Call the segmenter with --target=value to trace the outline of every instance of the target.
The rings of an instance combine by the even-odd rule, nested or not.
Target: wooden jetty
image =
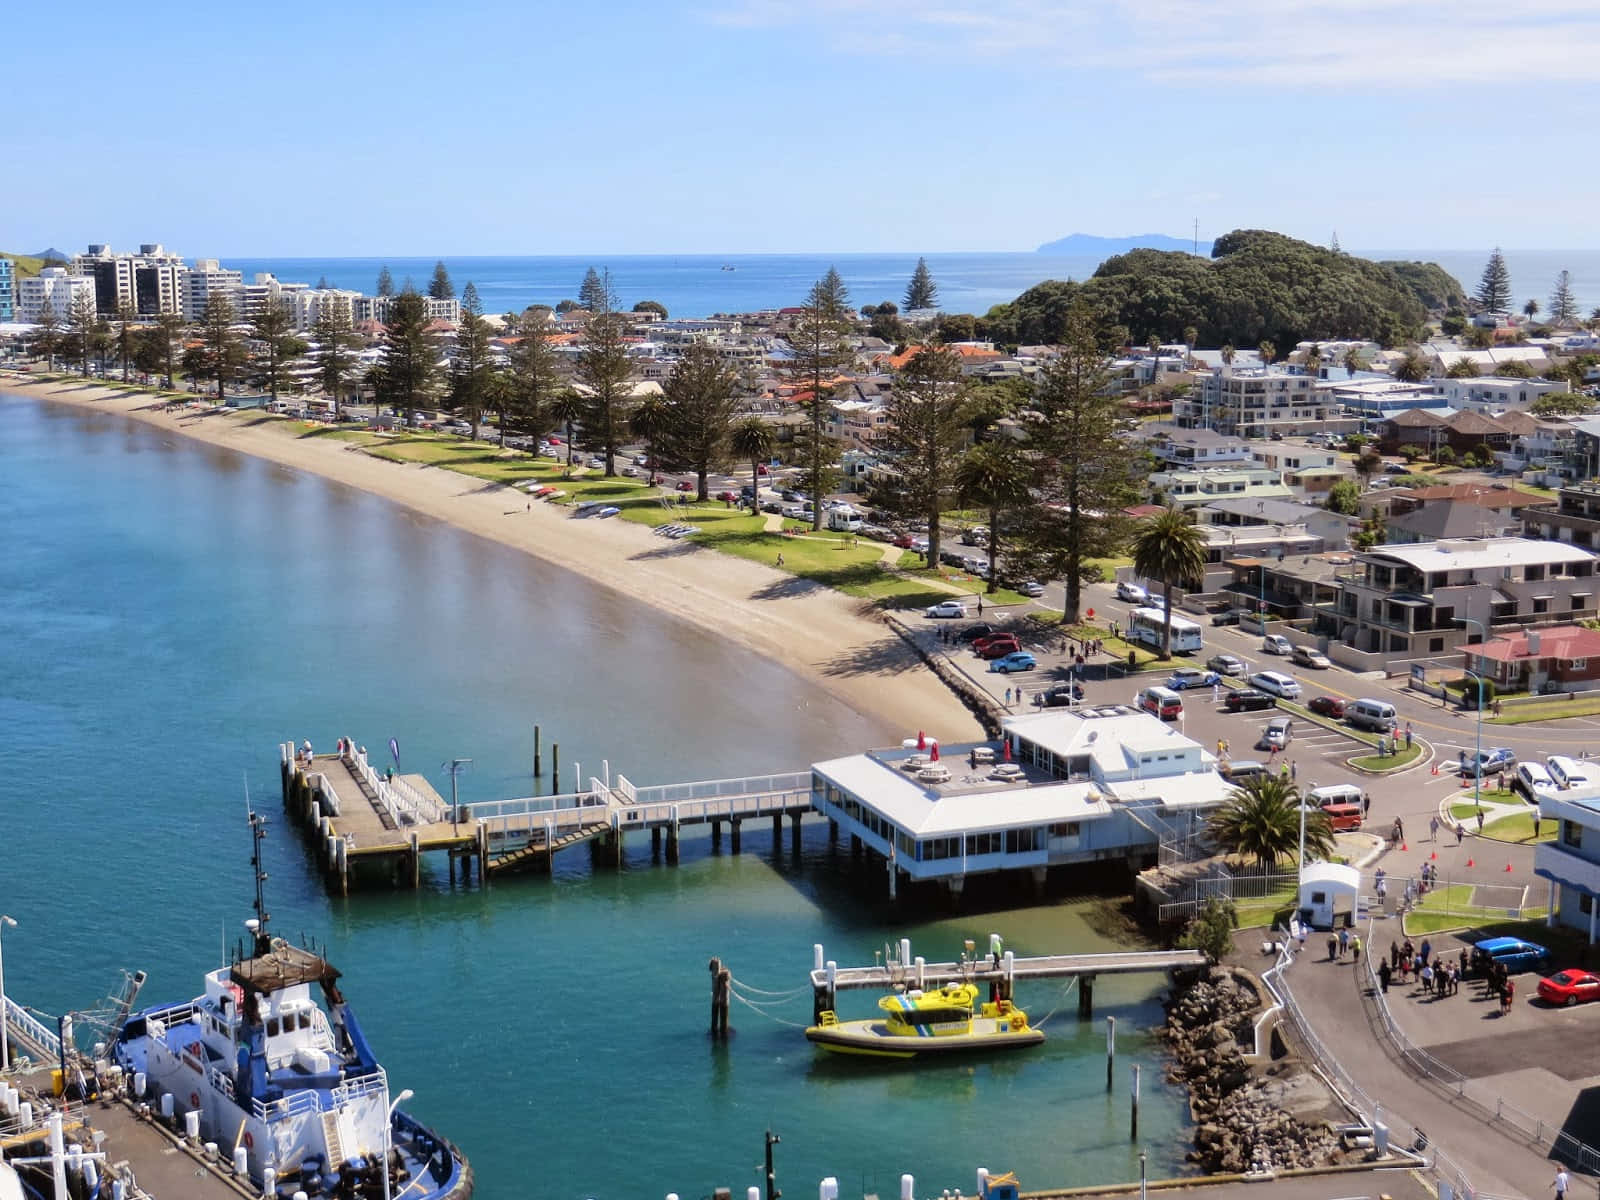
[[[935,988],[952,979],[990,985],[995,995],[1010,999],[1016,979],[1076,978],[1078,982],[1078,1014],[1084,1020],[1093,1016],[1093,983],[1097,976],[1201,968],[1209,961],[1199,950],[1137,951],[1020,957],[1001,949],[1000,937],[990,934],[988,955],[977,958],[969,941],[967,953],[956,962],[928,962],[920,956],[912,957],[910,939],[902,939],[883,961],[872,966],[844,967],[825,959],[822,944],[814,944],[810,978],[814,999],[814,1021],[825,1011],[833,1011],[838,990],[872,989],[888,993],[899,988]]]
[[[418,886],[422,853],[443,850],[468,880],[476,862],[480,880],[517,871],[550,873],[557,852],[588,843],[596,866],[621,866],[627,833],[649,831],[653,854],[674,865],[679,861],[679,831],[683,826],[710,825],[713,848],[720,849],[724,824],[728,827],[732,853],[741,853],[744,822],[764,818],[771,823],[774,850],[781,846],[785,816],[790,819],[792,848],[799,852],[802,818],[812,810],[810,771],[641,787],[605,765],[585,790],[459,806],[453,810],[420,775],[376,771],[363,748],[345,737],[331,754],[315,754],[307,743],[279,745],[284,807],[311,838],[332,890],[347,895],[358,866],[376,863],[381,869],[369,872],[404,886]]]

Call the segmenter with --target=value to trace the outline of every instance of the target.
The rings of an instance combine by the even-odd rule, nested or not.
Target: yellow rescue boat
[[[1026,1013],[1007,1000],[979,1002],[980,989],[972,983],[951,982],[936,991],[924,992],[913,990],[882,997],[878,1003],[886,1018],[840,1022],[831,1010],[822,1013],[818,1024],[805,1029],[807,1039],[822,1048],[837,1053],[901,1059],[1027,1047],[1043,1042],[1045,1034],[1029,1025]]]

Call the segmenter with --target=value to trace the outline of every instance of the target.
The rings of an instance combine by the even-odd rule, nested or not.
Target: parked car
[[[1545,763],[1548,773],[1559,790],[1585,786],[1590,782],[1591,776],[1586,763],[1565,755],[1548,755]]]
[[[1570,969],[1540,980],[1537,986],[1538,996],[1548,1003],[1569,1006],[1600,997],[1600,978],[1589,972]]]
[[[978,636],[971,639],[971,645],[974,650],[981,650],[990,643],[998,639],[1002,639],[1010,641],[1016,641],[1016,634],[1009,630],[992,629],[989,633]]]
[[[1236,609],[1227,609],[1211,615],[1211,624],[1215,626],[1223,626],[1238,625],[1240,621],[1240,611]]]
[[[965,602],[953,599],[942,601],[925,609],[925,616],[929,618],[962,618],[967,616]]]
[[[1206,668],[1222,676],[1233,677],[1244,675],[1246,668],[1242,660],[1230,654],[1217,654],[1206,660]]]
[[[970,643],[989,636],[997,632],[996,627],[986,622],[980,622],[965,627],[956,634],[956,638],[959,643]]]
[[[1346,701],[1340,698],[1327,695],[1319,695],[1311,700],[1307,706],[1311,712],[1339,719],[1344,717],[1346,709]]]
[[[1117,599],[1136,604],[1143,604],[1147,602],[1149,597],[1146,588],[1125,580],[1117,583],[1115,593]]]
[[[1168,678],[1165,686],[1173,690],[1181,691],[1187,688],[1212,686],[1220,682],[1220,675],[1214,671],[1203,670],[1199,668],[1186,667],[1175,669]]]
[[[1511,973],[1536,969],[1545,964],[1549,957],[1548,952],[1543,946],[1512,937],[1494,937],[1479,942],[1475,945],[1473,957],[1478,963],[1487,960],[1505,965]]]
[[[1261,762],[1253,760],[1234,760],[1220,765],[1218,769],[1221,775],[1232,783],[1241,784],[1248,779],[1267,775],[1267,769]]]
[[[991,662],[989,671],[1004,674],[1019,671],[1026,671],[1035,669],[1037,664],[1034,655],[1030,652],[1018,650],[1004,655]]]
[[[1083,686],[1079,684],[1060,683],[1055,685],[1036,695],[1036,702],[1046,707],[1068,707],[1075,701],[1082,700],[1085,694]]]
[[[914,539],[912,534],[908,533],[901,533],[893,538],[892,545],[903,549],[911,549]]]
[[[1267,722],[1255,749],[1270,750],[1286,750],[1293,737],[1293,719],[1285,716],[1276,716]]]
[[[1021,652],[1021,647],[1013,635],[998,635],[986,641],[977,651],[979,658],[986,660],[994,660],[1010,654]]]
[[[1516,768],[1510,786],[1513,791],[1520,793],[1528,803],[1537,804],[1543,798],[1555,792],[1557,788],[1555,780],[1546,768],[1538,762],[1529,761],[1520,763]]]
[[[1044,585],[1035,580],[1026,580],[1015,589],[1021,594],[1030,598],[1038,598],[1044,595]]]
[[[1294,648],[1285,636],[1280,634],[1269,634],[1264,637],[1262,647],[1264,653],[1281,656],[1290,656]]]
[[[1252,688],[1283,699],[1297,699],[1301,694],[1301,688],[1298,682],[1288,675],[1280,672],[1270,671],[1263,671],[1250,676],[1249,683]]]
[[[1274,696],[1252,688],[1229,691],[1224,700],[1224,707],[1231,712],[1253,711],[1275,707],[1276,701]]]
[[[1306,646],[1296,646],[1291,653],[1291,661],[1296,664],[1319,669],[1326,669],[1332,666],[1327,657],[1318,651]]]
[[[1458,758],[1458,769],[1461,774],[1468,777],[1492,774],[1502,770],[1509,770],[1516,765],[1516,754],[1508,747],[1497,747],[1484,750]]]

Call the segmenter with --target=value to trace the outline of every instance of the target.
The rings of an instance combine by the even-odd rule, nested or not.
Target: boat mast
[[[267,954],[270,949],[270,936],[267,929],[270,915],[265,908],[263,884],[268,877],[263,868],[261,849],[266,833],[266,820],[250,809],[249,822],[252,833],[252,853],[251,862],[254,874],[255,892],[254,905],[255,919],[252,930],[253,944],[252,955],[259,956]]]

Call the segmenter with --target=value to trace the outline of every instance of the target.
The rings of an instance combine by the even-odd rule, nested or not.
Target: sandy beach
[[[0,372],[0,389],[142,423],[336,480],[574,572],[724,637],[819,684],[855,710],[913,735],[918,729],[951,741],[982,736],[976,720],[863,602],[769,567],[681,542],[664,542],[643,526],[621,521],[573,521],[565,510],[540,503],[527,512],[524,496],[441,468],[393,463],[371,456],[339,440],[297,437],[290,424],[249,412],[212,412],[183,406],[167,412],[163,399],[88,381],[35,381],[24,375]]]

